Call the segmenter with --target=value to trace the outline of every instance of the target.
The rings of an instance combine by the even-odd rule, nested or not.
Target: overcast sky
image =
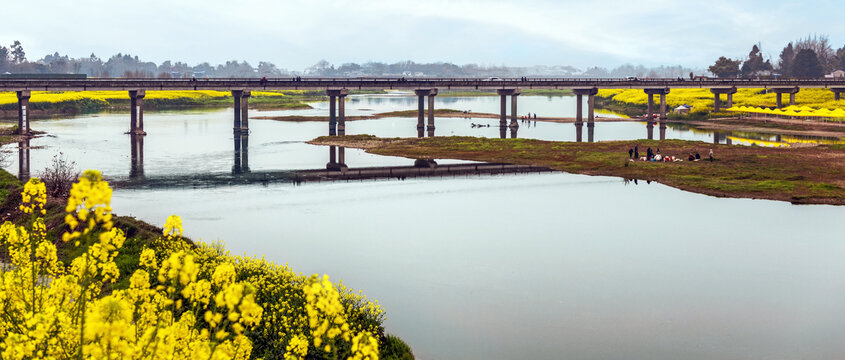
[[[104,59],[119,52],[134,54],[147,61],[182,60],[192,65],[206,61],[216,64],[235,59],[257,65],[258,61],[269,61],[284,69],[301,70],[323,59],[335,64],[372,61],[391,62],[397,61],[471,63],[487,65],[572,65],[583,69],[590,66],[614,67],[622,64],[707,66],[721,55],[737,58],[746,56],[753,43],[761,42],[765,54],[776,58],[785,43],[810,34],[827,34],[835,49],[845,45],[845,28],[842,24],[845,2],[838,0],[789,1],[727,0],[690,1],[672,0],[589,0],[567,1],[541,0],[481,1],[441,0],[376,0],[356,1],[310,0],[296,1],[274,0],[172,0],[118,1],[110,0],[38,1],[6,0],[3,5],[3,17],[0,21],[0,42],[4,45],[20,39],[29,59],[34,60],[56,51],[75,57],[89,56],[92,52]]]

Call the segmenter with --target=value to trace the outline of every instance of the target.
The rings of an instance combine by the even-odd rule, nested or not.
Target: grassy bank
[[[612,176],[655,181],[687,191],[723,197],[770,199],[808,204],[830,204],[845,205],[845,152],[845,146],[838,145],[788,149],[720,145],[691,141],[674,140],[658,141],[646,140],[587,143],[554,142],[524,139],[493,139],[466,137],[452,137],[384,139],[366,135],[321,137],[311,141],[315,144],[363,148],[374,154],[418,158],[444,158],[544,166],[572,173]],[[689,153],[697,152],[706,157],[710,148],[714,149],[716,161],[684,162],[629,162],[627,150],[638,144],[641,154],[645,154],[647,148],[660,149],[663,155],[673,155],[685,159]]]

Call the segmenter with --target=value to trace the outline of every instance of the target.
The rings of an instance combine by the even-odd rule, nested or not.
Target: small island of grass
[[[380,138],[368,135],[326,136],[311,140],[312,144],[341,146],[364,149],[374,154],[415,158],[444,158],[541,166],[577,174],[610,176],[655,181],[686,191],[721,197],[748,198],[778,200],[801,204],[826,204],[845,205],[845,146],[837,145],[794,148],[773,148],[718,145],[695,141],[673,140],[657,141],[653,140],[615,141],[591,143],[557,142],[526,139],[495,139],[468,137],[402,138]],[[629,160],[628,151],[636,145],[643,155],[647,148],[660,149],[663,155],[675,156],[686,160],[688,154],[697,152],[706,157],[711,148],[715,154],[715,161],[646,162]]]

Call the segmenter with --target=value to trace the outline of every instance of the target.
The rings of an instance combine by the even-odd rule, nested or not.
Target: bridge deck
[[[257,78],[241,79],[142,79],[120,78],[68,79],[0,79],[0,91],[78,91],[101,90],[217,90],[224,91],[245,89],[258,90],[308,90],[347,89],[373,90],[390,89],[418,89],[435,88],[444,90],[489,89],[575,89],[592,88],[609,89],[690,88],[789,88],[793,87],[806,88],[845,88],[845,79],[762,80],[752,79],[702,79],[698,80],[680,79],[634,79],[532,78],[525,80],[517,79],[439,78],[300,78],[273,78],[263,81]]]

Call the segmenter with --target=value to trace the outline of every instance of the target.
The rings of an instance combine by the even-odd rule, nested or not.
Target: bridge
[[[518,128],[517,99],[522,89],[569,89],[575,94],[577,106],[575,126],[579,128],[584,124],[582,104],[583,96],[587,97],[587,128],[594,127],[594,97],[599,89],[643,89],[648,96],[647,116],[649,128],[654,126],[655,112],[655,95],[660,95],[658,117],[661,129],[665,129],[666,111],[666,98],[672,88],[708,88],[714,94],[714,109],[718,112],[722,105],[722,95],[726,96],[726,106],[731,108],[737,88],[759,88],[773,90],[777,95],[777,107],[783,107],[782,94],[789,94],[789,104],[794,105],[796,94],[803,88],[829,88],[838,100],[845,89],[845,79],[711,79],[707,78],[687,79],[660,79],[512,78],[406,78],[402,77],[344,78],[292,78],[205,79],[157,79],[103,78],[83,79],[49,78],[0,79],[0,91],[15,91],[18,98],[18,132],[23,135],[31,135],[29,103],[32,91],[71,91],[122,90],[128,92],[131,107],[128,133],[145,136],[143,121],[143,99],[147,90],[207,90],[230,91],[234,99],[233,132],[238,133],[249,133],[249,100],[252,90],[322,90],[329,98],[329,135],[345,135],[345,100],[349,90],[412,89],[418,98],[417,130],[421,138],[426,127],[431,135],[435,127],[434,110],[434,98],[440,90],[496,90],[501,99],[499,125],[504,136],[505,128]],[[428,108],[427,125],[425,117],[426,96]],[[510,115],[507,111],[508,96],[510,96]]]

